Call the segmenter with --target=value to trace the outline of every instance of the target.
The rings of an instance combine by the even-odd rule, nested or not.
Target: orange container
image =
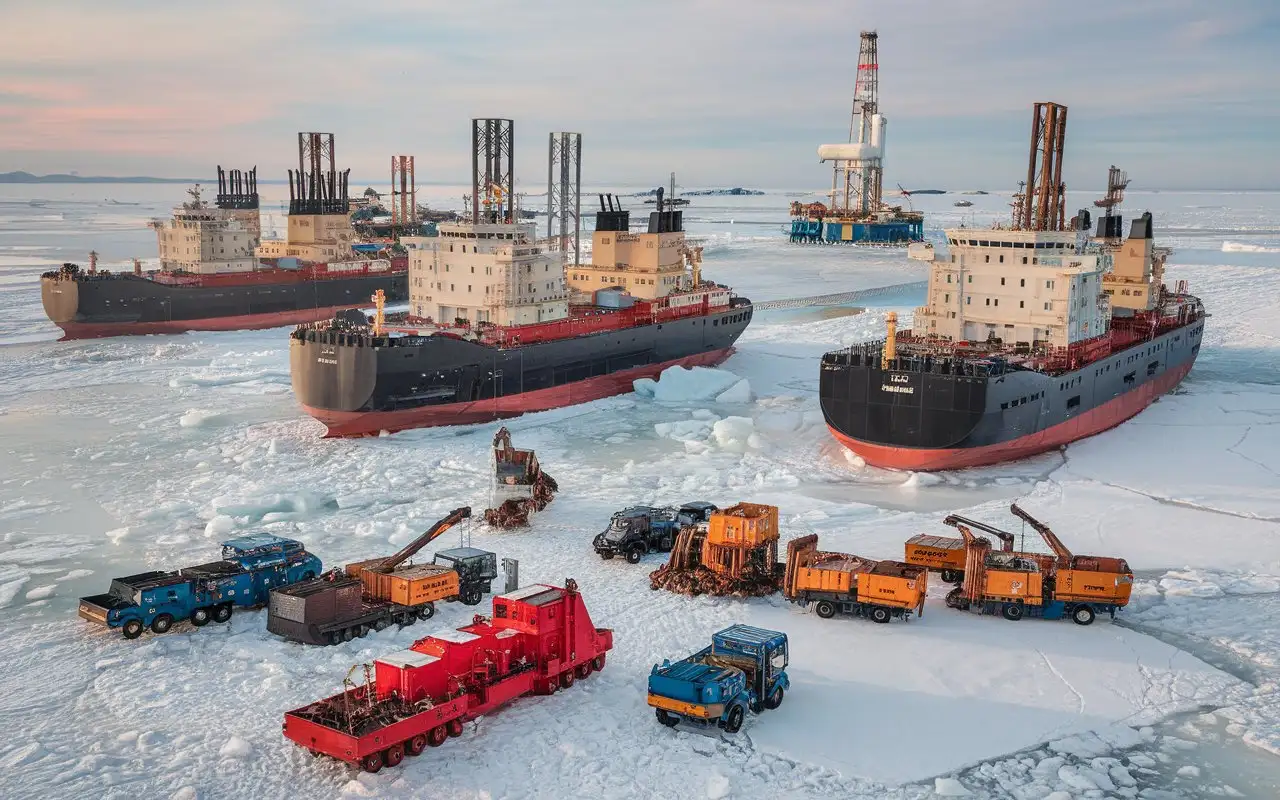
[[[1021,600],[1029,605],[1042,605],[1042,576],[1040,572],[993,570],[988,569],[985,576],[984,599],[1003,601]]]
[[[778,519],[778,508],[773,506],[749,503],[740,503],[732,507],[713,513],[709,523],[707,542],[713,545],[739,547],[758,547],[773,541],[777,541],[779,536]]]
[[[961,539],[920,534],[908,540],[905,549],[905,561],[909,564],[918,565],[937,570],[948,569],[964,572],[966,564],[965,542]]]
[[[795,586],[793,593],[801,591],[814,591],[852,594],[854,590],[855,575],[859,570],[866,569],[870,564],[855,556],[846,556],[842,554],[834,554],[831,558],[808,567],[802,567],[796,570]]]
[[[375,559],[370,561],[347,565],[346,573],[360,578],[364,586],[366,595],[371,599],[388,601],[407,606],[413,606],[457,596],[459,592],[459,578],[456,571],[448,567],[432,564],[415,565],[399,568],[389,573],[378,572],[365,567],[382,563],[386,559]]]
[[[857,575],[857,598],[860,602],[902,608],[917,608],[923,603],[927,590],[928,569],[921,566],[892,561],[874,562],[870,569]]]
[[[1087,570],[1059,570],[1056,574],[1054,598],[1065,602],[1078,601],[1087,601],[1102,602],[1123,606],[1127,604],[1130,598],[1133,580],[1132,573],[1088,571]]]

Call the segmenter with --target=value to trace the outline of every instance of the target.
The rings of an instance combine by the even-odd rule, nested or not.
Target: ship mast
[[[471,220],[472,224],[491,223],[514,223],[509,200],[514,197],[514,182],[513,121],[509,119],[491,118],[472,118],[472,165]],[[505,197],[509,203],[504,207],[501,202]]]
[[[580,133],[562,132],[553,132],[549,134],[548,173],[547,238],[564,254],[572,253],[572,265],[580,264],[581,163],[582,137]]]
[[[1067,113],[1067,107],[1051,102],[1036,102],[1034,106],[1026,182],[1016,199],[1012,226],[1016,230],[1047,231],[1063,231],[1065,224],[1065,185],[1062,179],[1062,169]]]

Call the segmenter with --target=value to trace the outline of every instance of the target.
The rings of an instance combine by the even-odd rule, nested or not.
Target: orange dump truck
[[[963,539],[921,534],[912,537],[906,542],[904,559],[906,563],[922,566],[928,569],[940,572],[941,579],[947,583],[957,583],[963,578],[966,557],[965,544]]]
[[[893,617],[908,617],[913,611],[921,616],[927,591],[927,567],[894,561],[876,561],[848,554],[820,552],[817,548],[817,535],[808,535],[789,542],[783,596],[803,607],[814,602],[816,613],[823,618],[831,618],[838,613],[866,616],[878,623],[886,623]]]

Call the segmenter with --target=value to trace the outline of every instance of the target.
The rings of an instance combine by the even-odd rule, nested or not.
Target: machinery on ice
[[[792,217],[790,241],[794,243],[834,243],[902,245],[923,240],[923,215],[912,210],[904,211],[901,206],[891,206],[883,201],[883,171],[886,120],[880,112],[878,93],[878,34],[874,31],[862,31],[860,37],[860,49],[848,143],[820,145],[818,149],[820,162],[833,161],[833,179],[829,204],[792,202],[790,212]]]
[[[271,590],[267,623],[268,631],[298,642],[317,645],[334,644],[366,635],[370,630],[381,630],[393,624],[406,625],[433,617],[438,601],[459,601],[467,605],[478,605],[497,576],[497,554],[467,546],[437,551],[431,564],[414,564],[410,560],[422,548],[471,515],[471,507],[462,507],[452,512],[391,557],[368,560],[348,565],[345,572],[335,570],[313,579]]]
[[[788,641],[785,633],[744,625],[735,625],[714,634],[711,646],[675,663],[668,660],[653,667],[648,679],[647,704],[654,708],[658,723],[673,728],[682,722],[701,727],[717,726],[732,735],[740,730],[748,710],[758,713],[765,709],[777,709],[782,703],[790,682],[786,670],[789,663]]]
[[[513,122],[505,119],[474,119],[472,135],[474,151],[470,217],[466,221],[440,224],[438,237],[410,243],[410,313],[389,323],[380,314],[372,323],[347,316],[296,328],[290,339],[291,385],[304,410],[324,423],[330,436],[371,435],[411,428],[485,422],[582,403],[632,391],[636,379],[657,377],[670,366],[712,366],[725,360],[752,317],[752,302],[701,276],[701,250],[687,245],[681,210],[670,208],[660,194],[643,230],[633,234],[629,214],[610,196],[601,195],[589,264],[579,259],[581,138],[576,134],[552,134],[549,161],[548,239],[539,240],[535,224],[523,222],[514,203]]]
[[[320,559],[306,551],[300,541],[264,534],[256,534],[223,541],[221,560],[173,571],[152,571],[114,579],[108,593],[80,598],[78,616],[95,623],[121,629],[125,639],[137,639],[148,626],[155,634],[165,634],[177,621],[188,620],[198,628],[211,622],[222,623],[230,620],[234,606],[251,607],[266,603],[271,589],[314,578],[323,569]]]
[[[1109,613],[1113,618],[1117,609],[1127,605],[1132,589],[1133,575],[1123,558],[1074,555],[1051,529],[1013,503],[1011,511],[1038,532],[1055,555],[1037,558],[1024,553],[992,552],[990,540],[974,535],[964,523],[954,522],[966,543],[966,563],[962,584],[947,594],[946,603],[951,608],[1001,615],[1008,620],[1017,621],[1028,615],[1054,619],[1070,618],[1079,625],[1090,625],[1098,613]]]
[[[594,627],[574,581],[568,580],[563,588],[537,584],[494,598],[492,618],[477,617],[473,623],[453,631],[441,631],[415,642],[409,649],[389,654],[364,667],[364,680],[357,683],[348,678],[341,693],[284,714],[284,737],[318,755],[326,755],[372,772],[399,764],[405,755],[417,756],[428,746],[441,746],[449,736],[461,735],[464,723],[529,694],[552,694],[604,668],[607,651],[612,648],[612,631]]]
[[[651,589],[663,588],[688,595],[708,594],[717,595],[764,596],[778,592],[784,569],[777,556],[779,536],[777,507],[750,503],[740,503],[729,508],[713,511],[707,523],[682,528],[674,543],[669,562],[650,574]]]
[[[513,448],[510,433],[505,426],[500,428],[493,440],[493,471],[490,495],[490,507],[484,511],[484,519],[490,526],[503,529],[527,526],[529,514],[543,510],[553,499],[558,487],[556,481],[542,470],[534,451]]]
[[[714,504],[694,500],[677,508],[669,507],[632,506],[612,515],[608,528],[593,539],[593,550],[606,561],[622,554],[630,564],[638,563],[648,552],[670,552],[679,533],[684,528],[708,524],[712,514],[718,510]]]
[[[787,599],[803,607],[813,602],[817,616],[828,619],[838,614],[865,616],[878,623],[888,623],[893,617],[908,619],[911,613],[922,616],[927,592],[928,570],[923,567],[896,561],[876,561],[849,554],[817,551],[817,535],[808,535],[788,542],[788,556],[783,591]]]
[[[394,302],[408,299],[408,259],[383,244],[360,244],[348,214],[347,171],[337,171],[334,164],[334,138],[332,133],[298,133],[298,171],[289,170],[290,200],[287,237],[283,240],[262,240],[256,167],[246,172],[218,169],[218,191],[212,204],[202,199],[198,185],[189,192],[191,199],[174,210],[171,220],[151,223],[157,234],[160,269],[144,272],[136,259],[132,273],[97,270],[97,252],[91,253],[87,272],[70,263],[41,276],[41,298],[47,317],[64,330],[64,339],[209,330],[257,329],[321,320],[353,305],[372,305],[370,299],[378,290]]]
[[[913,329],[897,331],[895,314],[889,313],[886,339],[824,354],[820,368],[820,404],[828,427],[836,439],[873,466],[921,471],[954,469],[994,463],[1047,451],[1119,425],[1177,386],[1192,367],[1200,348],[1206,311],[1182,281],[1172,291],[1162,282],[1168,250],[1154,246],[1151,213],[1133,219],[1126,238],[1117,208],[1129,179],[1113,166],[1106,197],[1094,203],[1105,210],[1092,236],[1088,209],[1066,222],[1062,162],[1067,108],[1053,103],[1036,103],[1033,116],[1030,160],[1025,188],[1015,196],[1013,225],[946,230],[948,254],[935,253],[932,245],[913,245],[908,255],[931,262],[926,305],[915,310]]]
[[[967,556],[967,548],[964,539],[921,534],[910,538],[906,543],[905,562],[940,572],[941,581],[948,583],[960,583],[963,579]],[[1000,541],[1000,553],[1014,553],[1015,534],[978,521],[957,515],[949,515],[943,522],[956,528],[960,525],[992,535]],[[1043,570],[1051,567],[1051,558],[1040,553],[1022,552],[1016,555],[1038,562]]]

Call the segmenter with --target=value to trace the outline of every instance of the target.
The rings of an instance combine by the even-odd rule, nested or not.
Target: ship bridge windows
[[[979,240],[978,244],[982,247],[986,247],[989,246],[989,242],[985,240]]]

